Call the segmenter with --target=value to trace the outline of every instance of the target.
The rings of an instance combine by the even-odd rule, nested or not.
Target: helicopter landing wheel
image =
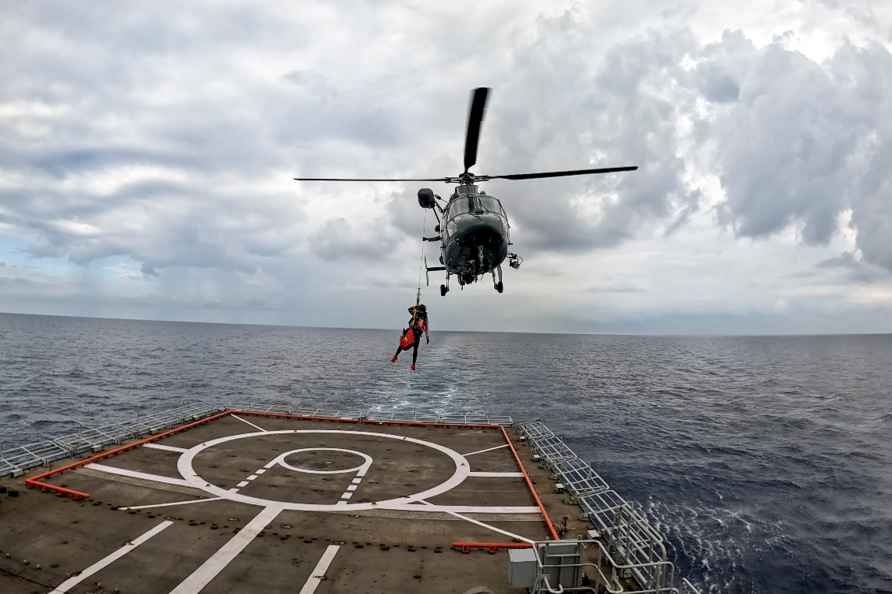
[[[445,284],[441,284],[440,289],[441,296],[445,296],[448,293],[449,289]]]
[[[504,288],[502,280],[502,270],[500,264],[492,272],[495,290],[500,294],[503,292]]]

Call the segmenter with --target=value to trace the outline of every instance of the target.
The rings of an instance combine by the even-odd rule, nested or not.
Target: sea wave
[[[346,410],[399,410],[408,414],[462,411],[510,415],[517,419],[542,418],[666,535],[672,558],[705,592],[791,594],[800,592],[841,594],[892,591],[892,495],[889,387],[892,383],[892,337],[648,337],[494,334],[433,332],[431,345],[422,345],[417,373],[410,372],[405,354],[397,365],[389,362],[399,332],[99,320],[0,315],[0,448],[77,430],[84,426],[120,421],[188,401],[230,404],[249,401]]]

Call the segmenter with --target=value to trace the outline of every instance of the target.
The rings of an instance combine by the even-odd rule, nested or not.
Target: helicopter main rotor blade
[[[451,178],[446,177],[436,178],[322,178],[300,177],[294,177],[294,181],[329,181],[366,182],[448,182]]]
[[[465,174],[476,162],[477,150],[478,146],[480,129],[484,115],[489,90],[486,86],[474,89],[469,113],[464,154],[464,160]]]
[[[483,181],[491,179],[498,179],[519,180],[556,177],[584,175],[609,173],[638,170],[638,166],[625,166],[619,167],[572,170],[529,173],[498,175],[481,175],[475,176],[476,180]]]

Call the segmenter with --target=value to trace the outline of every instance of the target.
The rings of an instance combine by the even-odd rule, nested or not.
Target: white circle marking
[[[361,511],[387,508],[392,505],[414,504],[421,500],[431,498],[449,491],[459,485],[469,476],[470,470],[467,460],[458,452],[436,443],[405,436],[374,432],[341,430],[281,430],[275,431],[256,432],[226,436],[201,443],[183,453],[178,459],[177,466],[179,473],[191,486],[224,499],[264,507],[276,507],[284,510],[307,511]],[[254,497],[232,492],[210,483],[197,474],[193,466],[194,457],[205,450],[221,444],[236,440],[255,437],[288,434],[327,434],[358,435],[398,440],[425,446],[438,451],[450,457],[455,465],[455,471],[447,480],[429,489],[409,496],[375,502],[360,503],[314,504],[280,501]]]
[[[303,448],[286,452],[277,457],[274,462],[279,465],[290,470],[303,473],[318,474],[337,474],[355,472],[368,469],[373,462],[372,458],[364,453],[353,450],[338,448]],[[318,470],[292,466],[285,461],[288,456],[309,451],[333,451],[352,454],[363,458],[365,462],[352,468],[333,470]]]

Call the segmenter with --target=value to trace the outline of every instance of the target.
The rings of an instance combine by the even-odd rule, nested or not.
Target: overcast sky
[[[0,311],[158,319],[393,328],[403,324],[419,276],[419,231],[426,220],[415,199],[417,183],[329,184],[291,181],[294,176],[440,176],[459,174],[470,88],[493,86],[475,171],[484,174],[636,164],[636,173],[551,180],[489,182],[484,189],[502,199],[511,219],[514,247],[526,260],[519,271],[505,270],[505,294],[495,294],[490,280],[439,297],[437,276],[426,293],[433,329],[659,333],[892,332],[892,4],[884,0],[752,1],[743,4],[705,1],[451,2],[293,2],[262,6],[254,2],[5,2],[0,18]]]

